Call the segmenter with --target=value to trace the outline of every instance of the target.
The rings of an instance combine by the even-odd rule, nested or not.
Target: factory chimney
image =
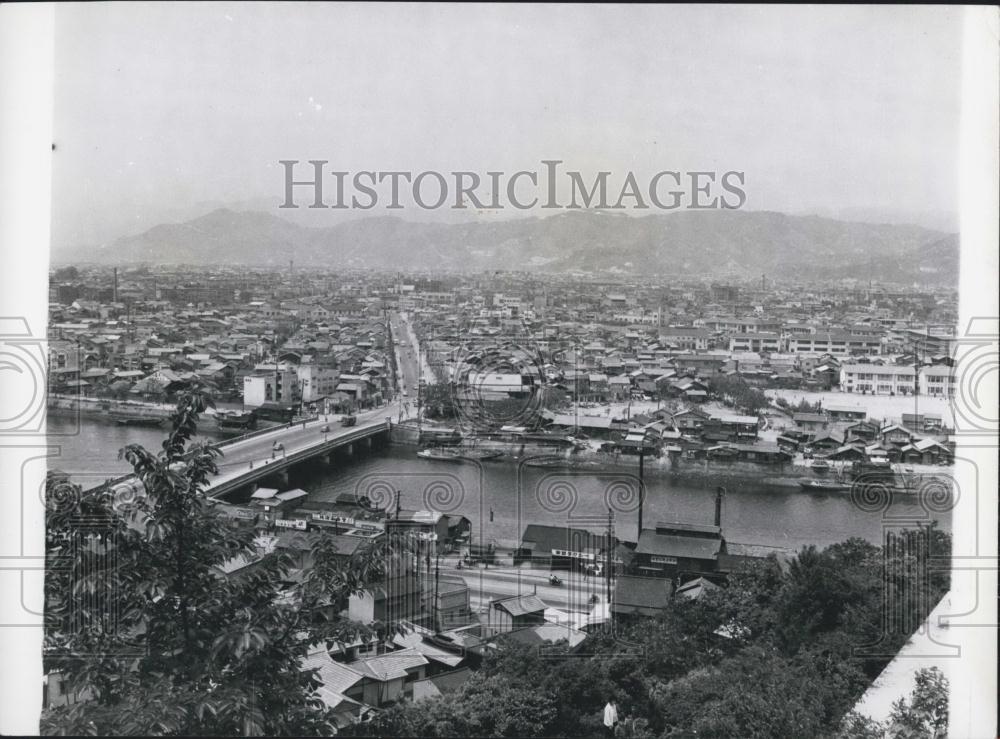
[[[118,303],[118,268],[116,267],[114,268],[113,287],[113,301],[111,302]]]

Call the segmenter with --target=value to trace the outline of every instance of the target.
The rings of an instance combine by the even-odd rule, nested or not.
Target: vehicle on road
[[[325,425],[320,428],[320,432],[324,434],[329,433],[330,431],[330,427],[329,425]]]
[[[346,415],[341,418],[341,422],[344,427],[348,427],[356,425],[357,421],[357,417],[354,415]]]
[[[553,586],[562,586],[562,580],[558,577],[554,575],[549,576],[549,584]]]

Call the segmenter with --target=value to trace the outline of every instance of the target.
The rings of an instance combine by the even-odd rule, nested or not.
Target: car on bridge
[[[357,419],[356,415],[346,415],[342,417],[341,422],[344,427],[348,427],[356,425]]]

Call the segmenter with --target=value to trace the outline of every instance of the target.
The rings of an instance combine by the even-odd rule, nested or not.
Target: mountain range
[[[547,272],[598,271],[695,276],[766,276],[770,279],[819,280],[851,278],[889,282],[958,285],[959,236],[912,225],[877,224],[763,211],[715,210],[634,216],[599,210],[566,211],[546,217],[452,223],[416,222],[384,216],[348,220],[324,227],[303,226],[262,211],[236,211],[223,208],[182,223],[158,225],[138,235],[125,237],[77,256],[82,261],[106,263],[286,265],[290,259],[301,266],[418,270],[452,270],[529,269]]]

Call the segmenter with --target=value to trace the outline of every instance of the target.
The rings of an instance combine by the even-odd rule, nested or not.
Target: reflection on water
[[[528,523],[575,526],[600,531],[607,527],[608,507],[612,508],[617,536],[634,541],[637,534],[638,470],[617,469],[605,472],[520,466],[515,463],[494,461],[451,463],[418,459],[415,448],[397,446],[351,460],[339,459],[334,468],[305,470],[293,482],[325,501],[345,492],[366,494],[388,507],[398,489],[402,508],[427,508],[466,516],[474,522],[474,538],[507,547],[516,542]],[[852,503],[847,493],[804,493],[796,489],[727,482],[722,524],[727,541],[797,548],[806,544],[827,545],[855,536],[879,543],[884,526],[915,525],[937,519],[944,530],[950,530],[950,514],[926,511],[914,497],[894,500],[889,510],[863,510]],[[117,459],[118,450],[131,442],[158,450],[165,435],[164,429],[84,421],[78,434],[73,419],[49,418],[49,441],[54,456],[49,467],[63,469],[81,484],[128,472],[128,464]],[[645,471],[644,527],[666,520],[711,524],[714,517],[715,485],[676,481],[667,472]]]

